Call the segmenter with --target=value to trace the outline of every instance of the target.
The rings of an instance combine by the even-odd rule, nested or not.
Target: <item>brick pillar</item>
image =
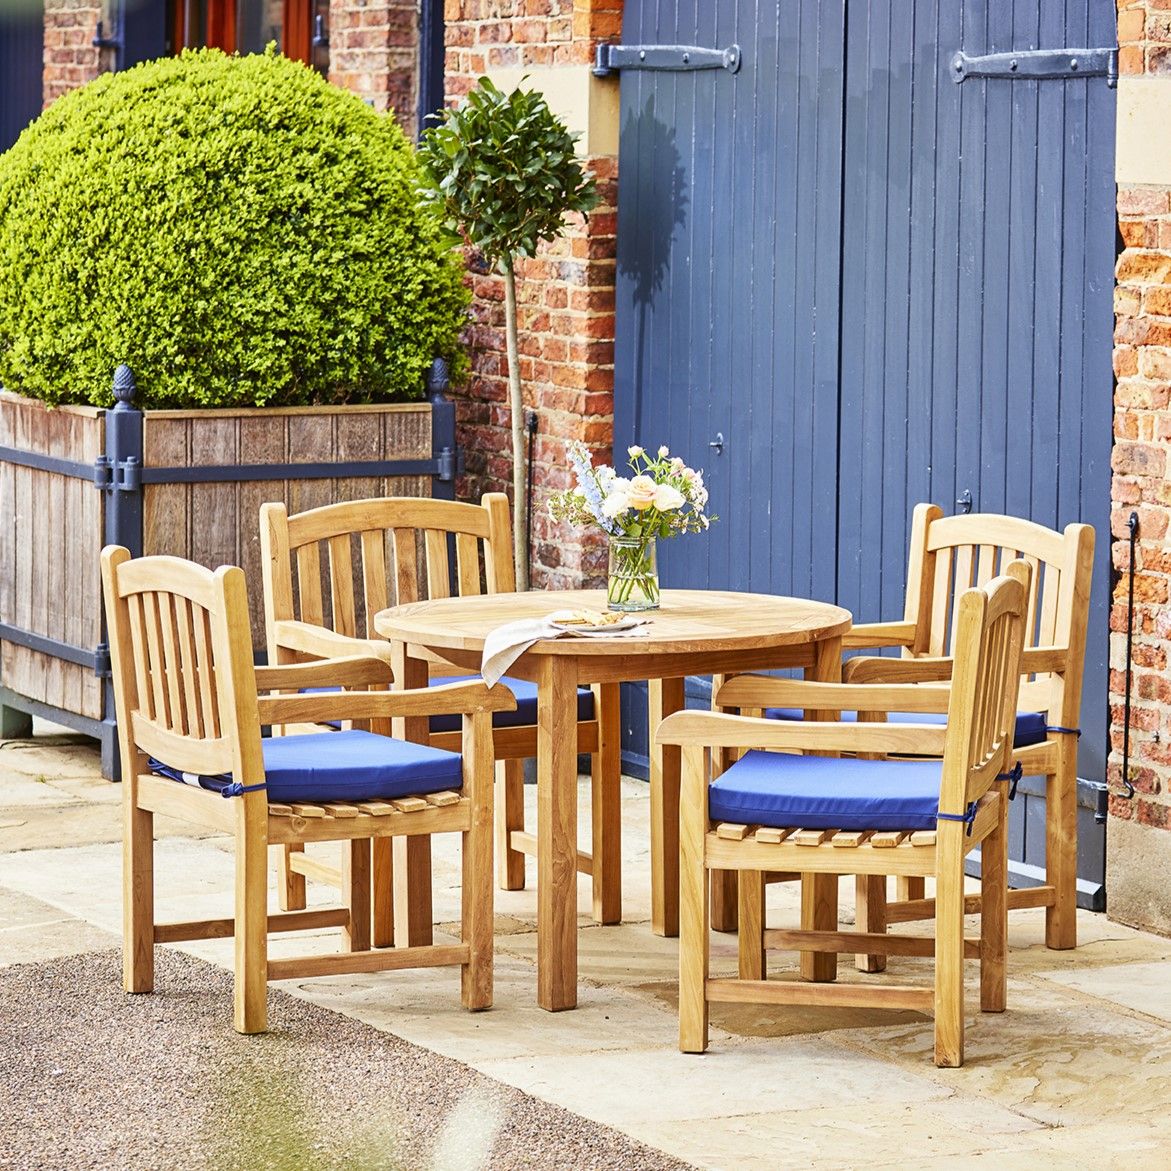
[[[1111,738],[1107,894],[1110,916],[1137,925],[1171,933],[1171,832],[1171,680],[1167,675],[1168,648],[1171,644],[1171,611],[1168,607],[1171,555],[1166,538],[1171,509],[1168,449],[1171,445],[1171,48],[1171,0],[1119,0],[1120,71],[1117,163],[1119,223],[1123,246],[1116,270],[1115,423],[1112,502],[1113,564],[1118,573],[1111,615]],[[1140,537],[1136,552],[1133,675],[1130,732],[1130,778],[1137,792],[1133,801],[1122,796],[1121,780],[1127,587],[1130,572],[1127,521],[1133,510],[1140,516]]]
[[[43,81],[43,101],[45,108],[63,94],[92,80],[113,66],[108,51],[99,50],[92,45],[98,23],[103,17],[101,0],[46,0],[44,20]]]
[[[356,93],[381,112],[392,108],[404,129],[412,138],[416,131],[418,44],[419,17],[415,0],[330,0],[330,56],[329,79],[332,83]]]
[[[506,91],[521,82],[544,92],[552,108],[582,135],[578,146],[598,180],[601,202],[585,223],[578,217],[564,238],[518,266],[519,341],[524,400],[539,416],[534,466],[533,587],[566,588],[603,581],[606,550],[600,539],[552,522],[545,511],[549,493],[570,484],[564,450],[566,439],[580,438],[608,462],[613,444],[613,371],[617,117],[617,81],[593,79],[589,71],[596,42],[620,36],[622,0],[543,0],[538,4],[509,0],[447,0],[447,87],[449,100],[466,93],[485,72]],[[511,463],[502,279],[472,256],[474,300],[470,342],[474,373],[458,405],[467,471],[460,498],[477,499],[485,490],[511,491]]]

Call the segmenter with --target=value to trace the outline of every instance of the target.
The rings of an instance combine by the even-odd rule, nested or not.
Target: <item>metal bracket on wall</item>
[[[1051,50],[1033,50],[972,56],[960,51],[955,53],[951,62],[952,78],[958,84],[970,78],[1021,80],[1068,79],[1103,76],[1111,88],[1116,87],[1118,76],[1118,48],[1064,48]]]
[[[734,74],[740,69],[741,53],[739,46],[734,44],[723,50],[689,46],[599,44],[592,73],[598,77],[606,77],[624,69],[663,71],[691,71],[715,69],[724,69]]]

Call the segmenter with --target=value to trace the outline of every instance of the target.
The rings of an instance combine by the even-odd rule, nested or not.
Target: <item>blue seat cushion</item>
[[[517,703],[516,711],[502,711],[494,713],[493,727],[511,727],[535,725],[537,721],[537,702],[538,688],[536,683],[504,675],[499,682],[514,693]],[[578,688],[577,717],[579,721],[592,719],[594,714],[593,691],[587,687]],[[431,717],[430,728],[432,732],[459,731],[461,724],[460,715],[446,714]],[[432,686],[455,682],[480,681],[478,676],[434,677],[431,681]]]
[[[516,711],[500,711],[493,713],[493,727],[511,727],[535,725],[537,721],[537,683],[504,675],[499,681],[513,693],[517,701]],[[449,713],[430,717],[430,732],[442,732],[459,731],[461,727],[460,714]],[[594,715],[594,696],[590,687],[580,687],[578,691],[578,706],[577,717],[579,721],[590,720]],[[479,676],[447,676],[432,678],[431,686],[458,682],[479,681]],[[305,689],[305,693],[320,693],[340,691],[339,687]],[[324,726],[340,728],[340,721],[323,721]]]
[[[792,755],[751,750],[709,785],[709,814],[713,820],[787,828],[858,830],[915,830],[936,828],[942,767],[940,760],[869,760]]]
[[[1043,742],[1048,736],[1045,713],[1036,712],[1018,712],[1013,747],[1024,747]],[[944,726],[948,717],[943,713],[913,713],[891,712],[887,714],[887,722],[898,724],[930,724]],[[765,711],[766,718],[785,720],[802,720],[804,712],[800,709],[788,708],[770,708]],[[840,718],[844,722],[855,722],[858,715],[854,712],[843,711]]]
[[[269,738],[262,740],[267,798],[271,802],[343,802],[386,799],[462,788],[462,760],[459,754],[354,729],[330,734],[316,733]],[[151,770],[175,780],[218,791],[233,781],[229,775],[199,776],[180,772],[158,760],[150,759]]]

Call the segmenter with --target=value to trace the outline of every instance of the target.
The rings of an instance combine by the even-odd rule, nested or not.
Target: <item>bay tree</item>
[[[519,87],[507,94],[485,77],[455,106],[442,112],[420,140],[420,192],[448,232],[465,238],[503,275],[512,444],[514,547],[518,588],[528,589],[528,565],[523,544],[525,461],[523,439],[523,406],[517,335],[516,263],[520,257],[534,257],[540,244],[563,236],[570,213],[587,214],[598,202],[597,186],[576,155],[577,137],[551,109],[542,94]]]

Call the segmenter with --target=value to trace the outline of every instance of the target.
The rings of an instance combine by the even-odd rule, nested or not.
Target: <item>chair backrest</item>
[[[1053,648],[1053,670],[1031,672],[1021,692],[1022,707],[1049,712],[1051,722],[1065,726],[1076,724],[1080,705],[1094,548],[1094,529],[1086,524],[1070,524],[1060,533],[1028,520],[994,514],[945,515],[937,505],[918,504],[913,514],[905,619],[916,626],[915,642],[903,652],[907,656],[955,654],[960,600],[967,589],[986,585],[1018,557],[1030,565],[1031,575],[1025,620],[1025,648]]]
[[[389,497],[340,503],[289,516],[283,503],[263,504],[260,517],[265,615],[270,638],[276,621],[297,619],[354,638],[374,638],[373,617],[388,606],[451,596],[514,591],[515,587],[511,527],[506,495],[490,492],[479,505],[421,498]],[[449,537],[455,549],[455,567],[449,563]]]
[[[960,813],[979,798],[1010,766],[1015,728],[1030,572],[1025,563],[1018,560],[1005,567],[1008,572],[983,586],[963,591],[956,606],[954,649],[955,655],[949,706],[940,808]]]
[[[103,588],[124,779],[129,780],[145,769],[144,755],[154,756],[176,770],[206,775],[229,773],[246,784],[262,782],[264,773],[246,587],[242,569],[227,566],[214,571],[177,558],[160,556],[135,559],[121,546],[107,546],[101,556]]]

